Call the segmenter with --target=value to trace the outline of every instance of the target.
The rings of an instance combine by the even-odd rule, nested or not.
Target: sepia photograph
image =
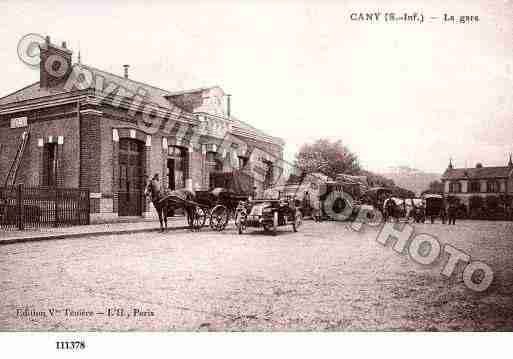
[[[0,109],[0,331],[9,333],[140,332],[511,332],[513,328],[513,0],[387,1],[149,1],[128,1],[1,1]],[[61,339],[53,344],[55,350],[76,351],[88,346],[85,341]]]

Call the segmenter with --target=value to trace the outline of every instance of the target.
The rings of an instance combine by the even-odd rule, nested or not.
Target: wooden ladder
[[[11,165],[5,181],[4,187],[6,188],[9,186],[14,186],[16,179],[17,173],[21,163],[26,146],[28,141],[30,131],[28,128],[27,131],[24,131],[19,141],[17,151],[14,159]]]

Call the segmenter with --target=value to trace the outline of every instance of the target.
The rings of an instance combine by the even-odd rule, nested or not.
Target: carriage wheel
[[[215,230],[218,231],[223,231],[226,227],[228,223],[229,219],[229,212],[227,207],[223,205],[217,205],[212,209],[210,217],[210,227]]]
[[[293,227],[293,231],[297,233],[298,229],[302,224],[302,214],[300,210],[296,209],[296,211],[294,217],[294,221],[292,225]]]
[[[206,213],[201,207],[197,206],[194,209],[192,228],[196,230],[200,230],[204,225],[206,221]]]

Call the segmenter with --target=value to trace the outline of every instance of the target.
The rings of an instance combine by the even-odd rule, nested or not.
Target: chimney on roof
[[[449,161],[448,169],[453,169],[454,168],[452,162],[452,158],[450,158],[450,163]]]
[[[478,168],[483,168],[483,167],[482,163],[477,163],[475,167]]]
[[[62,46],[60,47],[51,43],[50,36],[46,36],[44,43],[40,44],[40,88],[47,88],[61,85],[66,82],[72,70],[72,51],[66,48],[66,42],[62,42]]]
[[[123,64],[124,72],[124,78],[128,79],[129,75],[128,77],[128,70],[130,66],[131,65],[126,64],[124,66]]]

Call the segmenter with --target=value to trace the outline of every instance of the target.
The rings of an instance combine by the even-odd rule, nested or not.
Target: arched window
[[[142,214],[143,208],[142,197],[143,195],[145,166],[144,161],[144,143],[135,139],[127,138],[122,138],[119,142],[119,177],[118,200],[118,212],[119,216],[138,216]]]
[[[54,187],[57,185],[57,143],[45,143],[43,149],[43,171],[42,182],[43,186]]]
[[[499,192],[499,182],[496,180],[489,180],[487,183],[487,192],[491,193],[495,193]]]
[[[450,182],[449,187],[449,192],[454,193],[460,193],[461,191],[461,183],[457,181],[452,181],[454,182]]]
[[[471,181],[470,184],[470,192],[476,193],[481,192],[481,183],[478,181]]]
[[[502,180],[500,183],[500,192],[502,193],[506,192],[506,182],[507,184],[506,180]]]
[[[181,188],[185,187],[185,180],[187,177],[188,164],[187,161],[187,149],[183,147],[177,146],[168,146],[167,171],[167,184],[168,188],[172,190]]]

